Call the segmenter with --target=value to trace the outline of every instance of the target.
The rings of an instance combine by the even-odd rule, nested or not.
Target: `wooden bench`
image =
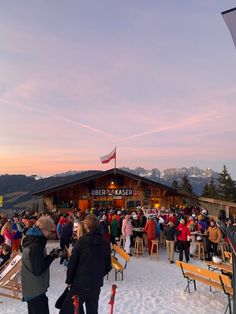
[[[127,264],[130,260],[130,256],[122,249],[117,245],[115,243],[113,246],[114,256],[112,256],[112,266],[115,271],[115,280],[117,280],[117,274],[120,273],[121,273],[122,279],[123,281],[123,272],[126,268]],[[122,263],[120,262],[121,258],[123,259],[124,263]]]
[[[229,313],[231,314],[232,313],[231,304],[231,299],[233,295],[233,290],[230,278],[228,276],[206,269],[199,267],[199,266],[186,263],[177,260],[176,265],[181,268],[183,276],[187,281],[187,285],[185,289],[186,292],[188,290],[189,294],[190,292],[190,282],[191,284],[193,281],[194,286],[194,290],[196,290],[196,281],[198,281],[209,286],[210,286],[210,290],[211,292],[211,287],[223,291],[226,296],[227,296],[228,300],[228,304],[225,312],[226,314],[228,307],[229,309]]]

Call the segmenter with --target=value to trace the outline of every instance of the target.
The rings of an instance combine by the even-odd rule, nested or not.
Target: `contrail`
[[[58,119],[69,123],[73,123],[75,125],[88,130],[95,133],[100,134],[102,135],[110,138],[114,138],[115,137],[111,134],[101,130],[93,127],[89,125],[81,123],[81,122],[65,117],[59,115],[55,115],[55,114],[48,111],[32,107],[33,106],[30,106],[13,102],[6,101],[5,99],[0,98],[0,102],[4,103],[8,105],[24,109],[30,111],[38,113],[45,116],[53,117],[54,119]]]
[[[124,141],[153,134],[171,130],[180,129],[185,127],[199,124],[205,122],[210,121],[213,119],[221,118],[222,116],[223,115],[215,114],[213,115],[211,115],[204,117],[201,116],[191,117],[184,121],[176,124],[175,125],[171,124],[172,125],[160,128],[157,128],[143,132],[134,134],[120,139],[120,141]]]

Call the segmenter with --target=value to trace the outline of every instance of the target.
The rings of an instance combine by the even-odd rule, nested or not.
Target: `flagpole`
[[[116,145],[115,147],[115,154],[114,167],[114,173],[116,176]]]

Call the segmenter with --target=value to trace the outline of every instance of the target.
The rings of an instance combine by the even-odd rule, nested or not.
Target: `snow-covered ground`
[[[222,292],[214,290],[211,293],[208,286],[197,283],[197,291],[192,290],[191,295],[184,291],[187,282],[183,277],[180,269],[174,264],[169,264],[166,254],[166,249],[160,248],[160,259],[158,260],[154,256],[151,260],[149,256],[136,258],[132,257],[124,273],[124,281],[115,281],[114,272],[112,269],[108,280],[104,277],[104,285],[101,291],[99,305],[99,314],[106,314],[110,313],[110,307],[109,302],[112,284],[115,283],[117,287],[115,299],[114,314],[170,314],[174,313],[203,314],[223,314],[227,304],[227,298]],[[60,265],[58,260],[55,260],[51,266],[51,284],[47,294],[49,299],[50,313],[55,314],[59,312],[54,306],[56,300],[63,291],[65,287],[66,268]],[[22,314],[27,314],[27,305],[25,302],[17,301],[0,296],[0,314],[7,314],[13,313]],[[204,262],[191,260],[191,263],[198,264],[205,267]],[[49,242],[49,250],[54,246],[58,246],[58,243]],[[178,254],[176,253],[176,258],[178,258]]]

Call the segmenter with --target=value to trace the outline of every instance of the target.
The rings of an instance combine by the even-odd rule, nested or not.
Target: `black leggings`
[[[183,261],[183,250],[185,253],[185,258],[187,263],[189,260],[189,241],[178,241],[179,256],[179,260],[182,261]]]
[[[29,301],[27,301],[28,307],[28,314],[49,314],[48,299],[45,293]]]
[[[97,314],[98,312],[98,304],[100,291],[100,287],[99,289],[79,289],[77,294],[79,298],[79,313],[77,314],[85,314],[84,310],[83,305],[85,302],[86,312],[88,314]],[[74,314],[74,308],[72,298],[73,292],[70,291],[65,301],[59,314]]]
[[[208,239],[207,238],[207,242],[206,244],[207,248],[207,252],[209,256],[212,251],[213,253],[213,255],[217,255],[217,251],[218,243],[215,243],[211,241]]]
[[[116,241],[115,239],[115,236],[110,235],[110,241],[113,245],[118,243]]]

